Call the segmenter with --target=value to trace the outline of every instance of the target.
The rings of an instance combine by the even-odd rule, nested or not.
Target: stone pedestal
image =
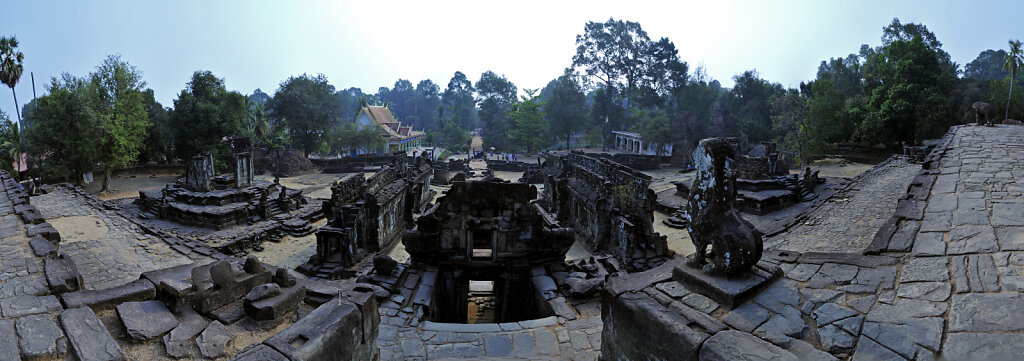
[[[682,262],[673,269],[673,279],[681,284],[691,291],[705,296],[730,309],[757,294],[758,290],[768,285],[782,273],[778,267],[772,264],[760,261],[747,272],[733,277],[708,274],[699,269],[694,268]]]

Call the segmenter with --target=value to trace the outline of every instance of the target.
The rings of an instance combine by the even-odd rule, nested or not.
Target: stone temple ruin
[[[559,221],[572,228],[576,239],[596,252],[608,252],[625,265],[637,269],[647,269],[666,261],[671,253],[667,248],[664,237],[654,232],[652,227],[655,197],[649,186],[651,177],[606,159],[594,158],[575,151],[563,157],[545,154],[544,171],[547,175],[542,198],[551,213],[556,215]]]
[[[559,226],[557,221],[531,200],[536,198],[536,187],[517,183],[471,182],[453,182],[452,188],[433,207],[418,218],[415,228],[404,235],[403,242],[411,257],[411,266],[424,271],[413,301],[424,306],[424,315],[432,321],[465,323],[468,318],[466,306],[475,281],[488,281],[492,284],[490,293],[495,301],[491,318],[493,322],[520,321],[554,315],[554,308],[565,307],[565,301],[557,297],[555,285],[544,266],[562,263],[572,242],[570,230]]]
[[[368,179],[361,173],[347,175],[331,186],[331,199],[323,202],[324,213],[328,219],[328,224],[316,231],[317,245],[316,253],[296,270],[308,276],[326,279],[348,278],[356,274],[354,268],[370,255],[391,249],[400,239],[408,224],[412,224],[414,212],[419,214],[432,199],[435,193],[429,186],[433,172],[432,164],[424,157],[417,157],[414,164],[397,163],[387,166]]]
[[[509,170],[491,172],[483,159],[460,161],[471,174],[446,169],[439,183],[436,163],[402,157],[368,170],[375,174],[314,175],[324,183],[292,190],[293,178],[269,183],[255,176],[243,151],[236,152],[234,174],[216,177],[208,155],[190,159],[184,178],[162,189],[141,192],[138,201],[102,201],[71,185],[44,186],[47,193],[31,197],[4,171],[0,179],[0,360],[232,359],[237,360],[574,359],[633,360],[829,360],[1016,359],[1024,350],[1024,322],[1015,311],[1024,306],[1023,190],[1018,187],[1024,128],[996,123],[992,127],[954,126],[918,164],[897,156],[852,179],[819,184],[821,178],[805,169],[793,177],[783,154],[764,143],[747,152],[734,137],[699,140],[689,148],[693,173],[641,171],[609,158],[584,153],[542,154],[540,165],[496,164],[495,168],[518,169],[535,184],[500,180]],[[654,210],[663,199],[650,188],[668,189],[686,194],[678,208],[688,232],[662,229]],[[763,204],[770,218],[753,211],[744,192],[786,190],[799,211],[770,212],[776,203]],[[314,236],[286,237],[289,220],[314,221],[326,217]],[[781,230],[761,233],[767,218]],[[697,251],[678,251],[681,240]]]

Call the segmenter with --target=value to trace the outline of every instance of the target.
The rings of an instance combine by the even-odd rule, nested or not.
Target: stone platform
[[[765,262],[760,262],[749,272],[742,275],[731,277],[711,275],[684,262],[673,268],[673,279],[691,291],[705,296],[730,309],[755,295],[762,288],[769,284],[781,275],[781,271],[778,266]]]

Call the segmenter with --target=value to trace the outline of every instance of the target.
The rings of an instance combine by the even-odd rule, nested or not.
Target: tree
[[[477,113],[475,101],[473,95],[475,90],[470,82],[462,72],[456,71],[443,94],[441,100],[449,120],[453,121],[459,128],[466,129],[471,129],[476,127],[477,123]]]
[[[18,50],[19,43],[14,36],[9,38],[5,37],[0,37],[0,82],[11,88],[14,99],[15,107],[19,122],[21,125],[21,116],[14,87],[18,83],[23,72],[23,64],[24,56],[22,52]],[[24,134],[24,125],[19,133],[21,134],[22,149],[27,152],[27,143]]]
[[[292,140],[296,142],[306,156],[320,147],[328,130],[339,120],[341,113],[338,103],[334,99],[334,86],[328,83],[326,76],[322,75],[312,76],[305,74],[297,77],[291,77],[282,83],[272,99],[268,103],[270,110],[271,116],[285,121]]]
[[[521,101],[514,104],[510,113],[509,118],[512,124],[511,133],[509,137],[512,142],[526,148],[528,153],[533,153],[534,149],[538,149],[549,142],[545,137],[547,133],[547,125],[544,119],[544,115],[542,110],[543,104],[539,99],[539,95],[535,95],[538,89],[524,89],[526,95],[521,97]]]
[[[1013,40],[1009,41],[1010,47],[1009,51],[1005,56],[1003,70],[1010,70],[1010,87],[1008,94],[1007,105],[1005,110],[1004,119],[1009,119],[1009,114],[1010,102],[1012,98],[1013,86],[1013,81],[1016,76],[1018,67],[1024,64],[1024,53],[1021,46],[1022,44],[1020,40]]]
[[[901,25],[897,19],[883,31],[883,47],[873,51],[862,51],[867,59],[864,65],[864,93],[866,97],[863,110],[868,112],[857,128],[856,137],[872,144],[901,142],[910,144],[942,134],[951,122],[950,92],[955,81],[955,73],[948,60],[948,55],[937,47],[942,46],[923,25],[913,24]]]
[[[479,117],[483,126],[483,146],[504,150],[510,147],[508,136],[509,123],[507,116],[511,109],[512,104],[516,101],[517,87],[503,76],[500,76],[489,70],[482,74],[480,80],[476,83],[477,97],[476,101],[479,106]]]
[[[436,110],[441,106],[440,91],[440,87],[428,79],[424,79],[418,83],[415,90],[415,100],[413,108],[414,117],[413,124],[413,129],[434,130],[438,130],[440,127],[438,123],[437,114]]]
[[[808,112],[806,93],[807,86],[802,83],[800,89],[789,89],[782,93],[776,94],[769,100],[772,110],[772,126],[774,131],[781,136],[777,140],[782,149],[796,149],[800,163],[801,169],[809,164],[809,149],[812,145],[808,144],[812,139],[811,134],[811,125],[807,116]]]
[[[412,83],[408,80],[404,79],[400,79],[395,82],[393,89],[389,89],[382,87],[378,92],[378,97],[388,105],[396,119],[404,123],[412,122],[415,116],[414,112],[416,93]]]
[[[253,106],[259,104],[263,104],[270,100],[271,96],[262,91],[262,90],[258,88],[254,90],[253,94],[248,96],[248,99]]]
[[[360,88],[351,87],[347,89],[338,91],[335,95],[340,111],[340,118],[344,120],[352,120],[356,117],[361,108],[361,102],[365,100],[367,95],[363,94]]]
[[[573,58],[573,68],[578,69],[582,68],[586,75],[597,79],[604,84],[606,89],[617,89],[624,98],[625,115],[628,119],[636,102],[645,107],[660,106],[666,96],[674,93],[686,84],[688,65],[679,59],[678,52],[673,43],[665,37],[654,43],[637,22],[610,19],[604,23],[588,22],[585,26],[584,33],[576,36],[577,51]],[[607,95],[617,94],[610,91]]]
[[[19,128],[16,124],[12,123],[4,112],[0,110],[0,158],[5,160],[0,162],[0,168],[7,171],[12,174],[16,173],[16,168],[13,166],[20,163],[22,151],[22,145]]]
[[[222,143],[224,138],[244,133],[248,115],[248,110],[245,97],[240,93],[227,90],[223,79],[217,77],[209,71],[196,71],[189,82],[174,101],[174,109],[171,113],[171,128],[174,129],[175,153],[182,161],[205,152],[213,152],[216,159],[215,164],[221,172],[228,170],[233,162],[231,152]]]
[[[644,142],[648,147],[656,150],[656,155],[665,155],[665,146],[671,143],[675,137],[671,131],[671,126],[668,116],[661,111],[639,111],[636,115],[636,122],[632,129],[640,135]]]
[[[110,176],[113,168],[126,166],[132,164],[138,155],[150,124],[144,101],[142,90],[146,83],[142,80],[140,71],[117,56],[112,55],[106,58],[90,76],[90,83],[96,90],[89,93],[94,96],[89,103],[89,114],[98,119],[94,120],[96,145],[99,151],[97,160],[104,165],[104,177],[102,191],[108,191]]]
[[[330,144],[334,151],[339,152],[343,149],[348,150],[349,154],[354,155],[361,152],[366,153],[376,153],[386,148],[387,144],[387,140],[383,135],[383,129],[376,125],[368,125],[358,126],[353,122],[342,122],[341,125],[333,127],[329,133]]]
[[[167,162],[173,155],[173,148],[174,142],[173,135],[173,131],[170,126],[170,109],[163,107],[160,103],[156,101],[153,89],[148,89],[143,92],[143,105],[148,115],[150,125],[146,132],[146,136],[143,142],[143,147],[140,152],[139,159],[144,162],[148,161]]]
[[[750,143],[754,144],[773,139],[771,115],[769,100],[772,96],[784,92],[783,87],[777,83],[773,83],[760,78],[756,70],[747,70],[743,74],[734,77],[735,86],[724,95],[724,101],[727,108],[732,114],[738,118],[741,130],[750,137]]]
[[[989,49],[979,53],[978,57],[973,60],[969,63],[965,65],[963,73],[964,78],[987,81],[1005,78],[1009,73],[1003,67],[1004,61],[1008,54],[1005,50],[995,50]]]
[[[725,92],[718,81],[710,78],[706,74],[702,66],[696,69],[694,73],[694,77],[690,79],[687,85],[678,91],[675,104],[678,111],[685,111],[693,113],[696,119],[706,126],[714,108],[719,99]]]
[[[437,118],[442,127],[439,130],[440,145],[450,150],[456,151],[461,150],[465,150],[471,139],[468,133],[468,131],[458,126],[455,122],[450,120],[445,117],[445,108],[442,106],[438,108],[438,113]]]
[[[33,123],[25,135],[28,140],[40,154],[46,154],[41,163],[42,175],[47,178],[60,177],[66,180],[74,176],[80,184],[82,178],[77,175],[93,170],[99,155],[99,149],[95,143],[99,126],[96,122],[98,118],[92,114],[89,105],[95,89],[88,80],[63,73],[61,79],[53,78],[47,88],[48,94],[38,98],[38,105],[33,111]]]
[[[588,111],[585,96],[580,85],[573,76],[566,74],[549,82],[541,93],[541,98],[545,100],[543,109],[550,131],[565,139],[565,149],[570,149],[570,141],[573,134],[585,128],[588,117]]]

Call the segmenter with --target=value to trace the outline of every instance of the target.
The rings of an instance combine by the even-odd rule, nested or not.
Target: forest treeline
[[[458,70],[444,86],[426,78],[416,83],[406,78],[372,92],[357,88],[337,88],[322,74],[301,74],[282,81],[272,95],[258,89],[248,96],[228,88],[226,80],[208,71],[196,71],[171,104],[160,104],[142,77],[141,71],[117,55],[108,57],[88,75],[64,74],[46,84],[46,94],[18,109],[15,119],[0,111],[0,155],[15,161],[26,145],[41,175],[53,178],[73,178],[75,174],[148,162],[175,162],[208,150],[224,160],[231,155],[223,140],[233,136],[250,136],[258,147],[296,149],[308,154],[340,154],[381,151],[387,145],[378,128],[356,126],[353,121],[362,105],[386,105],[400,122],[426,132],[426,143],[465,151],[471,130],[479,130],[486,149],[529,152],[606,144],[614,130],[637,131],[651,145],[665,145],[680,137],[672,132],[672,119],[691,115],[704,123],[717,108],[735,116],[751,144],[771,140],[805,160],[828,154],[830,144],[845,143],[894,147],[940,136],[952,125],[974,120],[973,103],[981,100],[993,105],[999,118],[1024,119],[1024,93],[1013,85],[1024,77],[1016,71],[1022,60],[1020,42],[1011,41],[1007,50],[983,50],[970,64],[954,64],[938,39],[924,24],[902,23],[896,19],[882,29],[880,42],[820,62],[816,76],[791,89],[762,77],[754,68],[733,77],[734,87],[725,88],[702,69],[683,62],[671,39],[650,37],[637,22],[612,19],[603,22],[588,22],[576,39],[576,52],[560,75],[540,89],[520,89],[503,75],[488,70],[474,80]],[[21,75],[23,56],[14,37],[0,39],[1,80],[13,90]],[[3,161],[1,167],[13,171],[11,161]]]

